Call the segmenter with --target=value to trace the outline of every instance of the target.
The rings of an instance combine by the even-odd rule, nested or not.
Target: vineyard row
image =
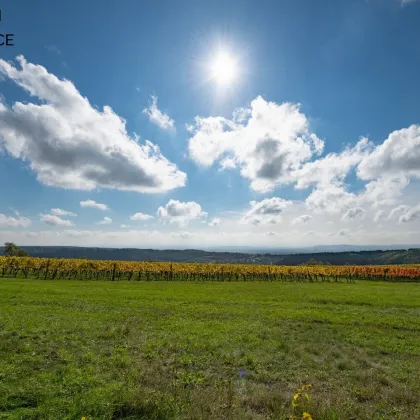
[[[80,259],[49,259],[26,257],[0,257],[0,276],[5,277],[19,277],[45,279],[75,279],[116,281],[120,280],[171,281],[296,281],[319,282],[337,282],[341,281],[352,282],[358,280],[416,281],[420,281],[420,265],[370,266],[333,266],[325,265],[291,266],[254,265],[234,264],[214,264],[151,262],[100,261]]]

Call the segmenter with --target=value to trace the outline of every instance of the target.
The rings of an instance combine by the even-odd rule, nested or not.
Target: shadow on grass
[[[38,406],[38,402],[35,396],[29,395],[23,395],[19,394],[17,395],[13,395],[8,397],[3,405],[4,406],[0,406],[0,413],[2,410],[6,411],[10,411],[15,410],[21,408],[34,408]]]
[[[170,420],[174,418],[173,414],[168,409],[160,407],[155,404],[151,402],[140,402],[138,403],[130,402],[123,403],[115,409],[112,415],[112,420],[128,419],[145,420]]]

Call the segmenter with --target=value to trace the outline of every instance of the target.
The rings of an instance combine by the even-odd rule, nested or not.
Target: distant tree
[[[11,242],[6,242],[4,246],[5,246],[4,253],[5,256],[17,256],[21,257],[28,256],[28,254],[27,252],[23,250],[15,244]]]
[[[306,266],[319,265],[330,265],[330,263],[328,262],[322,261],[318,261],[313,258],[312,258],[306,262],[301,264],[302,265]]]
[[[308,261],[301,263],[301,265],[306,266],[317,265],[321,265],[322,263],[317,261],[313,258],[309,259]]]

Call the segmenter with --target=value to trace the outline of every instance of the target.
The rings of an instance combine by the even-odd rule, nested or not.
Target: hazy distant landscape
[[[211,263],[252,264],[297,265],[315,261],[319,263],[325,263],[337,265],[347,264],[358,265],[416,264],[420,264],[420,248],[397,249],[379,250],[359,250],[367,247],[346,246],[305,248],[299,249],[273,250],[259,250],[251,251],[252,248],[247,248],[247,252],[222,252],[187,249],[166,250],[123,248],[67,247],[63,246],[21,246],[31,257],[54,258],[86,258],[92,260],[146,261],[155,261]],[[337,252],[325,251],[336,248]],[[0,252],[3,253],[5,247],[0,247]],[[344,248],[348,250],[344,252],[338,252]],[[325,252],[315,252],[315,250],[321,251],[323,248]],[[393,248],[389,246],[384,248]],[[230,249],[239,249],[231,247]]]

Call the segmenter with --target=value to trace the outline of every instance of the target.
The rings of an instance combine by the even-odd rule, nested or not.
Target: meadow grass
[[[420,341],[420,283],[359,282],[355,284],[250,282],[244,283],[122,282],[0,279],[0,419],[169,419],[277,419],[302,418],[302,412],[309,412],[314,419],[420,419],[420,383],[419,379]],[[296,390],[306,384],[312,384],[308,400],[299,398],[297,407],[293,408],[291,402]]]

